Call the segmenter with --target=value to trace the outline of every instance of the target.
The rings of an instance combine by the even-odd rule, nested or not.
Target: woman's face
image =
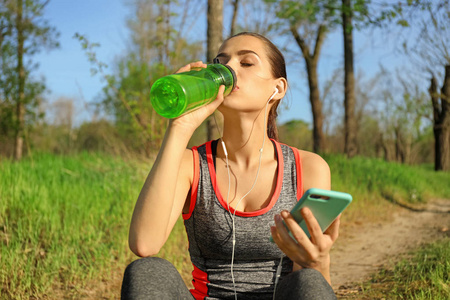
[[[268,59],[266,47],[262,41],[254,36],[242,35],[233,38],[224,43],[219,50],[217,57],[220,63],[229,65],[235,71],[237,79],[237,85],[233,92],[225,98],[222,106],[247,111],[260,111],[265,105],[274,92],[276,85],[276,81],[272,74],[272,68]]]

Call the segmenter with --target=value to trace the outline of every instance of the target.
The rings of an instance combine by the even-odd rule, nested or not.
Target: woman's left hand
[[[340,216],[332,223],[323,234],[320,226],[310,209],[305,207],[300,211],[306,223],[311,238],[308,238],[306,234],[294,219],[290,213],[286,211],[282,211],[280,215],[275,216],[275,226],[271,227],[272,236],[275,242],[282,251],[296,264],[303,268],[312,268],[317,270],[322,273],[326,280],[330,283],[330,276],[329,272],[330,264],[330,257],[329,253],[332,246],[338,237],[339,233]],[[294,238],[291,237],[283,223],[283,220],[291,232]]]

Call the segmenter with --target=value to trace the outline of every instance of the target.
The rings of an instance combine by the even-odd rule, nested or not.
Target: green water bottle
[[[229,95],[236,85],[236,78],[235,73],[231,67],[221,64],[210,64],[205,68],[194,68],[190,71],[166,76],[159,79],[153,84],[150,93],[151,104],[157,113],[166,118],[175,118],[183,114],[207,104],[213,101],[217,96],[220,85],[225,85],[224,97]]]

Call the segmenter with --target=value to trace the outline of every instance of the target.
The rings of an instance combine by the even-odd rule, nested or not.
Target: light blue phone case
[[[350,194],[341,192],[312,188],[307,190],[291,211],[290,213],[304,231],[309,238],[310,236],[307,226],[300,212],[303,207],[308,207],[312,212],[314,216],[317,220],[323,232],[325,231],[338,216],[352,201],[352,197]],[[270,239],[273,242],[272,236]]]

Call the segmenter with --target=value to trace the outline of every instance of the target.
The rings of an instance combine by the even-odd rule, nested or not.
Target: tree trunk
[[[437,171],[441,170],[446,171],[450,170],[450,65],[445,66],[445,76],[444,83],[441,90],[440,96],[437,91],[437,82],[434,76],[431,80],[431,84],[429,90],[433,107],[433,129],[435,140],[435,170]],[[439,104],[439,98],[441,99]]]
[[[396,161],[401,163],[405,163],[406,159],[405,152],[404,140],[402,135],[402,131],[399,125],[394,128],[395,138],[395,157]]]
[[[207,62],[211,63],[216,55],[223,40],[223,0],[208,0],[207,21],[207,55],[206,53]],[[212,140],[215,132],[214,127],[214,123],[213,116],[210,116],[207,120],[207,141]]]
[[[433,130],[435,141],[434,153],[435,155],[435,171],[440,170],[440,163],[439,163],[441,155],[440,152],[441,148],[440,144],[441,140],[440,138],[441,132],[441,127],[439,123],[440,113],[439,96],[437,92],[437,79],[433,76],[431,80],[431,84],[429,90],[433,107]]]
[[[309,97],[311,105],[313,117],[313,152],[319,153],[323,151],[325,146],[324,140],[325,140],[323,132],[323,124],[322,103],[320,98],[320,94],[318,80],[317,69],[317,65],[314,63],[307,63],[307,69],[310,95]]]
[[[24,39],[23,14],[23,0],[18,0],[18,7],[17,15],[16,26],[18,37],[17,51],[17,55],[18,63],[17,61],[18,84],[18,95],[16,107],[16,126],[15,143],[14,156],[15,160],[19,160],[22,158],[23,144],[24,124],[25,112],[25,70],[23,65]]]
[[[322,103],[320,98],[320,94],[318,80],[317,67],[321,49],[326,33],[326,28],[324,25],[320,25],[317,31],[316,41],[314,47],[313,54],[310,53],[310,49],[305,40],[300,35],[295,27],[291,26],[290,30],[297,43],[300,48],[305,61],[306,69],[308,76],[308,80],[310,93],[309,97],[311,105],[313,117],[313,151],[317,153],[324,151],[325,147],[325,137],[323,133],[323,122]]]
[[[230,36],[232,36],[236,34],[236,21],[237,17],[238,9],[239,0],[234,0],[233,3],[233,12],[230,29]]]
[[[357,129],[355,115],[355,94],[354,79],[353,38],[352,34],[353,30],[352,25],[352,15],[351,0],[342,0],[343,9],[342,10],[344,43],[345,75],[345,79],[344,83],[345,87],[345,96],[344,100],[345,116],[344,124],[345,142],[344,150],[347,156],[351,158],[356,155],[357,151],[356,138],[356,131]]]
[[[441,103],[442,107],[441,112],[441,125],[442,127],[440,139],[441,139],[440,146],[441,146],[440,155],[441,153],[440,162],[441,170],[446,171],[450,171],[450,65],[445,66],[445,76],[443,85],[441,91]]]

